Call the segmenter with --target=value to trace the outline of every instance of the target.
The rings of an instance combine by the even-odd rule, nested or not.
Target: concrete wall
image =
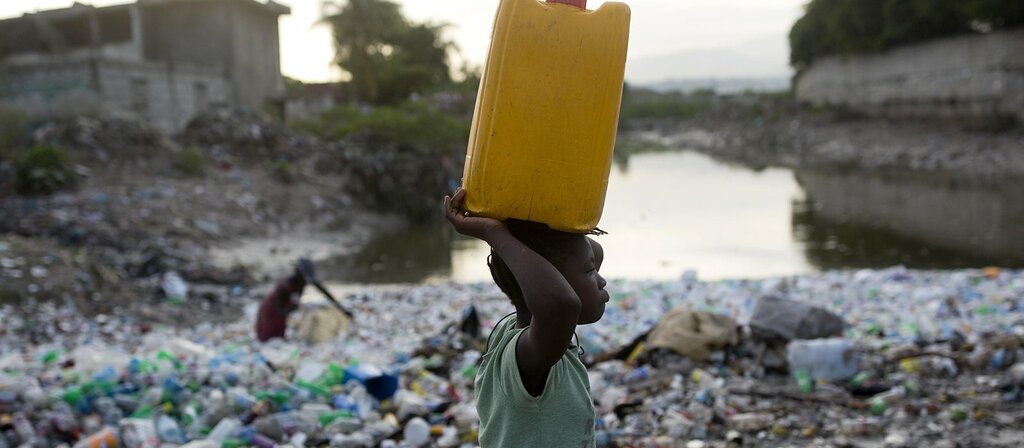
[[[268,99],[282,99],[284,92],[284,82],[280,70],[280,53],[277,15],[252,2],[232,1],[210,1],[206,2],[173,2],[147,6],[141,11],[145,59],[179,64],[188,63],[221,70],[232,82],[232,101],[234,105],[258,108]]]
[[[231,44],[232,64],[232,71],[230,75],[235,87],[237,104],[259,109],[266,100],[284,100],[284,80],[281,74],[278,17],[259,9],[240,4],[234,4],[231,16],[233,20]]]
[[[189,119],[204,108],[215,105],[258,109],[268,101],[283,101],[284,80],[280,72],[278,17],[289,12],[288,8],[272,3],[261,3],[254,0],[215,0],[197,1],[149,0],[133,4],[97,9],[80,5],[51,13],[39,13],[46,16],[65,15],[74,18],[75,30],[97,30],[87,42],[77,47],[50,51],[43,40],[11,45],[12,41],[30,36],[31,32],[16,27],[32,23],[32,17],[2,21],[0,40],[0,102],[24,109],[37,116],[69,115],[68,103],[87,103],[110,112],[124,112],[153,119],[155,124],[169,131],[179,131]]]
[[[168,132],[175,132],[183,129],[190,119],[209,108],[230,104],[230,86],[219,70],[160,63],[128,63],[111,61],[100,65],[100,90],[105,103],[114,110],[130,113],[148,118],[153,124]]]
[[[83,97],[83,93],[93,92],[92,88],[98,81],[98,73],[95,65],[86,60],[69,60],[47,59],[31,64],[5,65],[0,67],[0,101],[3,105],[19,108],[34,116],[41,117],[58,115],[64,98]]]
[[[797,77],[795,87],[798,100],[814,104],[842,105],[870,113],[897,116],[983,117],[998,113],[1015,115],[1024,123],[1024,30],[1014,30],[984,35],[961,36],[901,47],[881,54],[850,57],[831,57],[818,61]]]
[[[219,70],[163,63],[94,59],[85,58],[76,60],[56,59],[42,63],[0,67],[0,97],[4,105],[20,108],[35,116],[64,116],[104,114],[122,114],[148,119],[155,125],[168,132],[180,131],[191,118],[209,108],[230,104],[230,84]]]
[[[227,73],[231,62],[230,44],[231,34],[231,19],[226,2],[180,2],[171,4],[150,6],[140,9],[143,55],[146,60],[167,62],[177,64],[195,64]]]
[[[1024,184],[1020,181],[991,182],[953,180],[931,175],[904,173],[894,174],[849,172],[797,171],[797,177],[816,213],[829,220],[885,230],[908,239],[957,252],[977,256],[1024,260]]]

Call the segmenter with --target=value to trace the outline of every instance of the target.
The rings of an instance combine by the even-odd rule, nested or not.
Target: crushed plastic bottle
[[[860,356],[857,350],[852,343],[844,339],[819,339],[817,340],[798,340],[790,342],[787,348],[787,358],[791,370],[805,372],[812,380],[840,381],[851,377],[858,373]]]

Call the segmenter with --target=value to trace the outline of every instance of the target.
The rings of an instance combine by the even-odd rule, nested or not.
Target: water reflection
[[[328,281],[375,284],[388,283],[418,283],[438,278],[449,278],[452,273],[452,234],[449,227],[439,219],[425,222],[411,223],[407,226],[377,235],[356,253],[326,260],[318,263],[318,270],[321,277]]]
[[[1024,265],[1024,182],[1017,180],[986,181],[952,179],[948,177],[913,173],[870,173],[842,171],[800,171],[795,174],[808,200],[793,203],[793,236],[805,244],[805,254],[810,263],[821,269],[880,267],[902,264],[912,268],[937,269],[976,267],[991,265],[1015,267]]]
[[[879,268],[902,265],[914,268],[937,269],[999,265],[1009,267],[1024,267],[1024,185],[1020,181],[991,183],[958,181],[932,176],[887,173],[792,171],[781,169],[754,170],[720,163],[694,152],[659,152],[634,155],[612,172],[601,227],[612,233],[600,239],[608,255],[603,271],[610,278],[643,279],[674,279],[687,269],[696,269],[702,279],[753,278],[804,273],[820,269]],[[467,282],[491,280],[484,261],[489,250],[483,242],[454,235],[447,223],[439,219],[380,235],[357,254],[323,262],[320,266],[326,280],[365,283],[426,282],[440,280]]]

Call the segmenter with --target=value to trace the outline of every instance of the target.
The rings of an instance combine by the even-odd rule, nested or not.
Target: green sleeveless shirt
[[[524,330],[515,328],[516,319],[512,317],[502,322],[494,329],[475,382],[475,392],[480,421],[479,443],[482,448],[514,447],[591,448],[595,447],[595,412],[586,368],[579,359],[579,347],[570,347],[550,371],[542,395],[533,398],[524,388],[519,372],[516,356],[517,341]]]

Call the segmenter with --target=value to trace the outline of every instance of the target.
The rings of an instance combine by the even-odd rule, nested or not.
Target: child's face
[[[581,302],[581,308],[578,323],[582,325],[597,322],[603,315],[609,295],[604,289],[607,283],[605,279],[598,273],[603,261],[604,255],[602,246],[592,239],[584,237],[579,239],[572,252],[559,264],[558,268],[576,293]]]

